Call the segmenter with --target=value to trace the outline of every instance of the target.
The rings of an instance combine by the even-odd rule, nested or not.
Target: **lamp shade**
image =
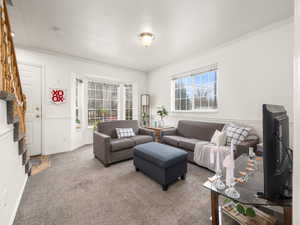
[[[141,96],[141,104],[142,106],[146,106],[149,105],[149,95],[145,95],[145,94]]]

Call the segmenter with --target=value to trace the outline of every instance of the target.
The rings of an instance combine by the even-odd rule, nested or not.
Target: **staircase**
[[[7,123],[13,125],[14,129],[13,136],[14,142],[18,142],[19,150],[18,154],[22,156],[22,163],[25,167],[25,171],[29,176],[31,173],[30,154],[26,147],[26,136],[25,138],[26,130],[25,121],[26,103],[26,99],[23,93],[19,73],[11,29],[6,4],[6,0],[0,0],[0,99],[7,102]]]

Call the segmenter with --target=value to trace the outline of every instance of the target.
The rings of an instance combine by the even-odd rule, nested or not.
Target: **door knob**
[[[40,116],[38,115],[36,115],[36,118],[40,118]]]
[[[36,107],[36,111],[39,111],[39,107]]]

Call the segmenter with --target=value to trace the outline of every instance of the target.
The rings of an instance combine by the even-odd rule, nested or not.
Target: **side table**
[[[150,129],[154,131],[155,133],[156,139],[155,140],[156,142],[160,142],[161,140],[160,141],[161,131],[165,129],[173,128],[174,127],[169,127],[159,128],[151,127],[147,127],[145,128]]]

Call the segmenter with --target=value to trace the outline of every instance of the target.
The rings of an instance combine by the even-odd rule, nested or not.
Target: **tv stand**
[[[250,177],[247,183],[243,184],[237,183],[235,187],[240,194],[240,199],[231,199],[244,205],[261,206],[279,206],[283,208],[284,214],[284,225],[292,225],[292,199],[286,199],[273,201],[263,198],[263,171],[262,160],[258,160],[258,169],[255,174]],[[212,225],[216,225],[223,224],[219,221],[221,220],[219,212],[220,205],[219,204],[219,197],[220,195],[230,199],[225,193],[225,190],[218,190],[214,187],[210,181],[206,181],[203,186],[211,191],[211,207]],[[235,162],[235,176],[240,178],[239,172],[244,171],[247,166],[248,156],[245,154],[239,157]]]

